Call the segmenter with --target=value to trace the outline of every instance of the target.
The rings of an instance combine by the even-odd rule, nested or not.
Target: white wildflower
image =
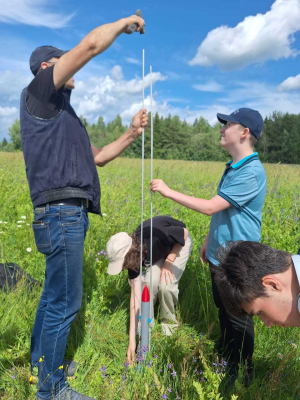
[[[102,213],[102,217],[103,215],[104,217],[108,215],[106,213]]]
[[[27,248],[26,249],[27,252],[31,252],[33,250],[29,247]]]
[[[22,216],[19,218],[23,219],[26,219],[26,216]]]
[[[21,228],[21,225],[17,225],[17,228]]]

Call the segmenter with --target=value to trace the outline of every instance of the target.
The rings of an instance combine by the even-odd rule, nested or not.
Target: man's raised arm
[[[60,88],[77,72],[89,61],[94,57],[105,51],[121,33],[132,33],[130,26],[136,24],[136,31],[140,31],[145,24],[144,20],[137,16],[131,16],[112,23],[106,24],[94,29],[75,47],[59,58],[54,67],[53,76],[54,84],[57,91]]]

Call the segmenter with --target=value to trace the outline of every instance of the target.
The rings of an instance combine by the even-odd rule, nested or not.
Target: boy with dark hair
[[[248,108],[240,108],[229,115],[217,114],[219,121],[224,124],[221,130],[221,145],[232,155],[232,160],[228,162],[217,189],[217,195],[209,200],[188,196],[170,189],[162,180],[157,179],[152,181],[150,185],[151,190],[160,192],[163,196],[171,199],[184,206],[212,217],[209,231],[200,252],[200,256],[203,261],[208,262],[213,271],[218,265],[216,254],[217,250],[222,243],[232,240],[252,240],[259,241],[261,236],[261,230],[262,208],[264,203],[266,191],[266,175],[257,153],[253,151],[253,146],[261,134],[263,126],[263,120],[259,112]],[[215,303],[219,310],[219,318],[222,337],[218,345],[220,351],[228,361],[230,381],[232,384],[237,376],[240,362],[246,362],[250,378],[252,373],[252,356],[254,348],[254,331],[252,319],[247,315],[239,318],[227,312],[221,300],[217,287],[214,282],[214,272],[212,272],[212,289]]]
[[[219,257],[220,262],[215,274],[215,282],[218,287],[223,304],[229,312],[237,316],[241,316],[246,314],[257,315],[264,323],[269,328],[273,325],[285,327],[290,326],[300,326],[300,255],[292,255],[287,252],[271,248],[271,247],[260,243],[249,241],[237,241],[227,245],[225,249],[221,249]]]

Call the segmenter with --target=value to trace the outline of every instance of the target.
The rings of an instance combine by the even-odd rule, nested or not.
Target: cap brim
[[[222,124],[226,124],[227,122],[231,122],[238,123],[238,122],[231,114],[231,116],[223,114],[217,113],[217,117],[220,123],[221,122]]]
[[[118,275],[122,270],[124,260],[120,260],[113,262],[109,263],[107,270],[107,273],[110,275]]]

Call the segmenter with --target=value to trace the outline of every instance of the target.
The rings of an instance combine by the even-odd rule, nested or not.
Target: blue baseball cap
[[[258,111],[248,108],[239,108],[229,115],[222,114],[218,113],[217,116],[218,120],[223,124],[230,122],[238,123],[244,126],[249,129],[252,135],[257,139],[259,138],[262,132],[263,126],[264,121],[261,115]]]
[[[50,60],[51,58],[55,57],[59,58],[63,55],[69,51],[64,51],[55,47],[51,46],[40,46],[33,51],[30,58],[30,68],[34,76],[35,75],[36,75],[40,68],[42,62],[46,62]]]

